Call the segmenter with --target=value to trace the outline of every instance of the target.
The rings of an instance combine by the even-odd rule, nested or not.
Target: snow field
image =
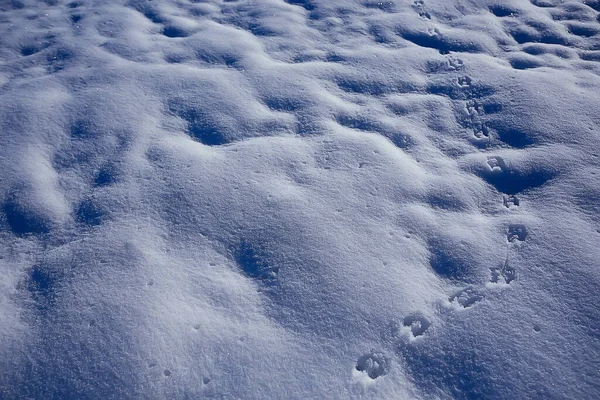
[[[599,3],[595,1],[288,1],[49,1],[0,1],[0,227],[0,398],[596,398],[599,393],[598,271],[600,228],[598,222]]]

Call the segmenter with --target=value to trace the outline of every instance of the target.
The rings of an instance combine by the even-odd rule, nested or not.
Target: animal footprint
[[[465,107],[469,118],[469,124],[472,130],[475,137],[479,139],[485,138],[489,137],[489,130],[481,118],[485,114],[484,107],[480,103],[475,100],[468,100]],[[461,87],[466,87],[470,86],[471,82],[470,78],[464,77],[465,78],[459,78],[459,82],[458,82]],[[466,79],[468,78],[468,82]]]
[[[504,161],[501,157],[497,156],[487,157],[487,164],[491,171],[496,172],[501,172],[505,169],[506,165]]]
[[[518,197],[514,195],[510,195],[508,196],[504,196],[503,199],[503,203],[505,207],[510,209],[518,207],[520,202]]]
[[[525,241],[526,238],[528,233],[527,232],[526,226],[522,224],[512,224],[508,226],[507,238],[508,242],[514,242],[518,241],[521,242]]]
[[[459,70],[463,68],[464,64],[463,60],[461,59],[450,56],[447,60],[448,64],[448,68],[452,70]]]
[[[435,28],[428,28],[427,31],[427,35],[430,37],[440,37],[441,35],[439,29]]]
[[[359,358],[355,367],[357,371],[365,373],[372,379],[375,379],[381,376],[385,375],[389,372],[390,364],[390,360],[381,352],[376,352],[373,350],[369,353],[364,355]]]
[[[431,15],[426,11],[425,12],[424,5],[425,5],[423,0],[417,0],[413,2],[413,6],[416,10],[420,17],[424,19],[431,19]]]
[[[431,321],[422,315],[418,314],[412,314],[404,318],[403,323],[404,327],[410,328],[411,333],[413,337],[417,337],[423,335],[431,325]]]
[[[465,88],[463,87],[467,87],[471,86],[472,82],[472,79],[468,76],[462,76],[464,77],[459,77],[457,80],[459,86]]]
[[[483,300],[484,296],[481,291],[473,287],[467,287],[449,298],[448,301],[452,304],[461,308],[467,308],[471,307],[479,301]]]
[[[466,103],[465,107],[469,115],[473,117],[474,116],[478,116],[476,117],[483,115],[484,111],[482,106],[475,100],[470,100]],[[459,86],[460,84],[460,79],[459,81]]]
[[[516,271],[513,267],[508,264],[508,260],[506,260],[501,267],[494,268],[490,268],[491,274],[490,282],[497,284],[509,284],[516,279]]]

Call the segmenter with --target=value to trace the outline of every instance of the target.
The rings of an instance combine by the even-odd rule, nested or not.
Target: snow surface
[[[376,398],[381,399],[598,399],[600,393],[600,1],[522,0],[338,0],[0,0],[0,399]]]

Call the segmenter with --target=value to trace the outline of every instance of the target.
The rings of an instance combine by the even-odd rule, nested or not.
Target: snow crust
[[[8,399],[241,398],[515,399],[600,398],[600,1],[450,0],[385,1],[359,0],[159,0],[1,0],[0,17],[0,397]]]

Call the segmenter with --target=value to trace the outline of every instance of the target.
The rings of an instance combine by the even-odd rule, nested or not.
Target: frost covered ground
[[[376,398],[381,399],[598,399],[600,391],[600,0],[419,0],[415,1],[327,0],[0,0],[0,399]]]

